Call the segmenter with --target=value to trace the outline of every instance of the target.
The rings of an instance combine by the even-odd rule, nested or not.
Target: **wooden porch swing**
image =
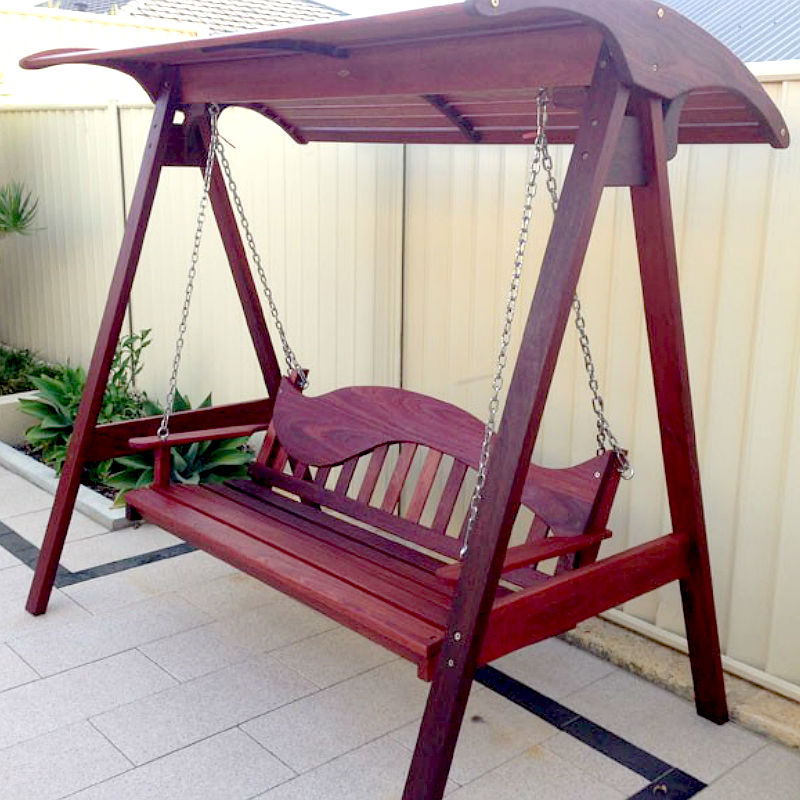
[[[421,678],[433,681],[403,800],[437,800],[442,796],[475,669],[496,657],[569,629],[579,621],[675,580],[680,580],[698,713],[721,724],[727,718],[694,436],[666,165],[680,142],[768,143],[788,147],[786,124],[766,94],[742,64],[715,40],[676,13],[648,0],[475,0],[458,6],[117,51],[56,51],[24,58],[25,68],[80,62],[116,68],[135,77],[155,102],[154,116],[87,383],[27,605],[33,615],[46,610],[85,462],[153,449],[154,485],[128,493],[129,508],[214,555],[303,601],[416,663]],[[302,393],[308,378],[289,344],[230,172],[216,122],[227,106],[249,107],[273,120],[296,141],[534,144],[534,151],[487,423],[445,402],[402,389],[350,386],[315,398]],[[630,186],[673,531],[655,540],[598,561],[618,480],[631,472],[627,457],[609,428],[575,291],[603,187]],[[204,187],[165,416],[98,426],[97,418],[162,166],[190,166],[203,170]],[[263,400],[171,414],[206,204],[214,212],[269,396]],[[569,469],[544,469],[530,460],[571,306],[575,312],[597,415],[598,454]],[[557,210],[497,434],[495,420],[538,175],[543,169]],[[249,478],[205,487],[170,483],[170,448],[190,442],[248,435],[267,432]],[[575,144],[561,197],[556,193],[547,143]],[[248,259],[248,247],[286,358],[288,377],[282,377]],[[524,544],[509,547],[510,534],[522,508],[535,514]],[[469,512],[457,519],[458,497],[472,485]]]

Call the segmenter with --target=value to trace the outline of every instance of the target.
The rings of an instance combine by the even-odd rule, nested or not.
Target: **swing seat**
[[[248,478],[202,486],[170,485],[168,468],[159,472],[153,486],[128,492],[126,502],[141,516],[372,639],[416,664],[421,678],[429,680],[433,675],[461,572],[459,557],[465,528],[464,514],[455,514],[459,499],[468,497],[471,484],[466,475],[477,468],[483,431],[481,421],[455,406],[411,391],[381,387],[350,387],[315,398],[304,397],[288,380],[283,380],[260,451]],[[519,613],[529,614],[531,600],[546,584],[555,586],[594,563],[601,541],[611,535],[604,527],[620,479],[614,454],[607,453],[568,469],[547,469],[531,464],[522,495],[522,506],[534,514],[524,544],[509,548],[481,656],[482,664],[531,642],[531,630],[509,623]],[[175,444],[251,433],[260,426],[249,425],[175,434],[164,441],[155,436],[130,439],[131,448],[156,450],[156,464]],[[575,624],[568,616],[558,622],[563,631]]]

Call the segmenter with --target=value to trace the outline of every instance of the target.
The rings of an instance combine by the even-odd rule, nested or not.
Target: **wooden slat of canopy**
[[[113,51],[55,51],[26,57],[21,64],[29,68],[71,63],[98,64],[132,74],[154,98],[167,68],[177,68],[182,105],[211,102],[251,107],[274,120],[299,141],[429,142],[518,143],[535,127],[535,97],[539,86],[553,90],[554,101],[550,123],[552,141],[573,142],[588,84],[602,46],[606,45],[624,81],[670,100],[685,94],[689,96],[679,123],[680,142],[768,142],[777,147],[788,146],[788,133],[780,114],[756,80],[734,56],[709,35],[669,8],[647,0],[471,0],[465,3],[393,14]]]

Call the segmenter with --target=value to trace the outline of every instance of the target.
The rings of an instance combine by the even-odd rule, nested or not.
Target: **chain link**
[[[214,165],[216,155],[223,170],[228,187],[240,219],[240,223],[268,303],[271,315],[280,338],[288,370],[294,370],[299,377],[298,384],[302,389],[308,385],[307,373],[301,367],[289,343],[247,218],[243,207],[218,128],[219,106],[212,103],[209,107],[209,117],[211,134],[203,176],[203,188],[196,220],[194,239],[184,297],[168,391],[160,425],[156,434],[163,440],[169,436],[169,424],[177,391],[177,381],[181,360],[196,275]]]
[[[177,381],[181,360],[199,258],[200,247],[202,239],[214,162],[214,157],[219,139],[218,124],[219,108],[212,104],[209,115],[211,132],[210,142],[203,174],[203,188],[196,220],[195,232],[178,332],[169,385],[161,421],[157,434],[163,441],[169,436],[169,422],[173,410],[177,388]]]
[[[302,368],[295,354],[288,341],[271,288],[246,215],[225,151],[223,142],[219,139],[216,144],[216,148],[220,163],[223,170],[228,188],[238,214],[242,230],[256,268],[275,328],[279,336],[288,370],[296,372],[298,376],[298,385],[300,389],[305,389],[308,384],[307,371]]]
[[[504,323],[500,339],[500,346],[494,374],[488,416],[485,425],[476,479],[471,497],[466,527],[460,555],[463,559],[467,553],[471,534],[474,528],[482,501],[491,450],[491,443],[496,431],[496,424],[514,316],[518,299],[522,268],[529,235],[533,204],[537,191],[538,176],[544,169],[546,186],[553,214],[557,213],[559,202],[558,186],[546,134],[548,115],[548,97],[542,89],[537,96],[537,128],[532,161],[528,178],[509,294],[506,306]],[[604,404],[600,392],[580,302],[576,293],[572,305],[592,395],[592,407],[597,419],[598,455],[611,448],[616,456],[621,477],[628,479],[633,478],[633,469],[612,431],[604,412]]]

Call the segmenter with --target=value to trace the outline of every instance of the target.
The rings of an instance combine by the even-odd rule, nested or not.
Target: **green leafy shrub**
[[[172,448],[171,471],[171,482],[193,485],[218,482],[247,475],[246,465],[253,459],[253,454],[247,447],[247,437],[224,440],[199,442]],[[118,491],[114,505],[124,504],[124,496],[127,491],[149,485],[153,480],[153,452],[145,452],[117,458],[110,463],[104,476],[104,483]],[[177,412],[192,409],[188,398],[176,392],[173,410]],[[197,408],[211,406],[212,398],[210,393]]]
[[[21,350],[0,346],[0,395],[6,395],[36,389],[31,377],[43,374],[51,376],[57,374],[58,368],[44,362],[28,349]]]
[[[23,184],[18,182],[13,182],[0,186],[0,236],[13,233],[25,234],[29,233],[38,209],[38,199],[33,196],[31,191],[27,190]]]
[[[38,390],[37,397],[20,399],[23,410],[39,421],[25,432],[28,443],[44,462],[52,466],[60,473],[86,381],[85,370],[61,364],[56,375],[32,377],[32,381]],[[162,414],[162,407],[136,388],[135,381],[142,368],[142,353],[150,343],[150,329],[122,338],[116,349],[98,420],[100,424]],[[191,484],[217,482],[246,475],[246,466],[252,459],[252,453],[246,449],[246,438],[218,441],[209,441],[173,448],[172,477],[175,482]],[[150,484],[153,478],[153,453],[139,453],[86,466],[88,483],[110,487],[118,492],[114,504],[122,504],[126,491]],[[183,411],[192,409],[188,398],[176,391],[173,411]],[[209,407],[212,399],[210,393],[198,407]]]

